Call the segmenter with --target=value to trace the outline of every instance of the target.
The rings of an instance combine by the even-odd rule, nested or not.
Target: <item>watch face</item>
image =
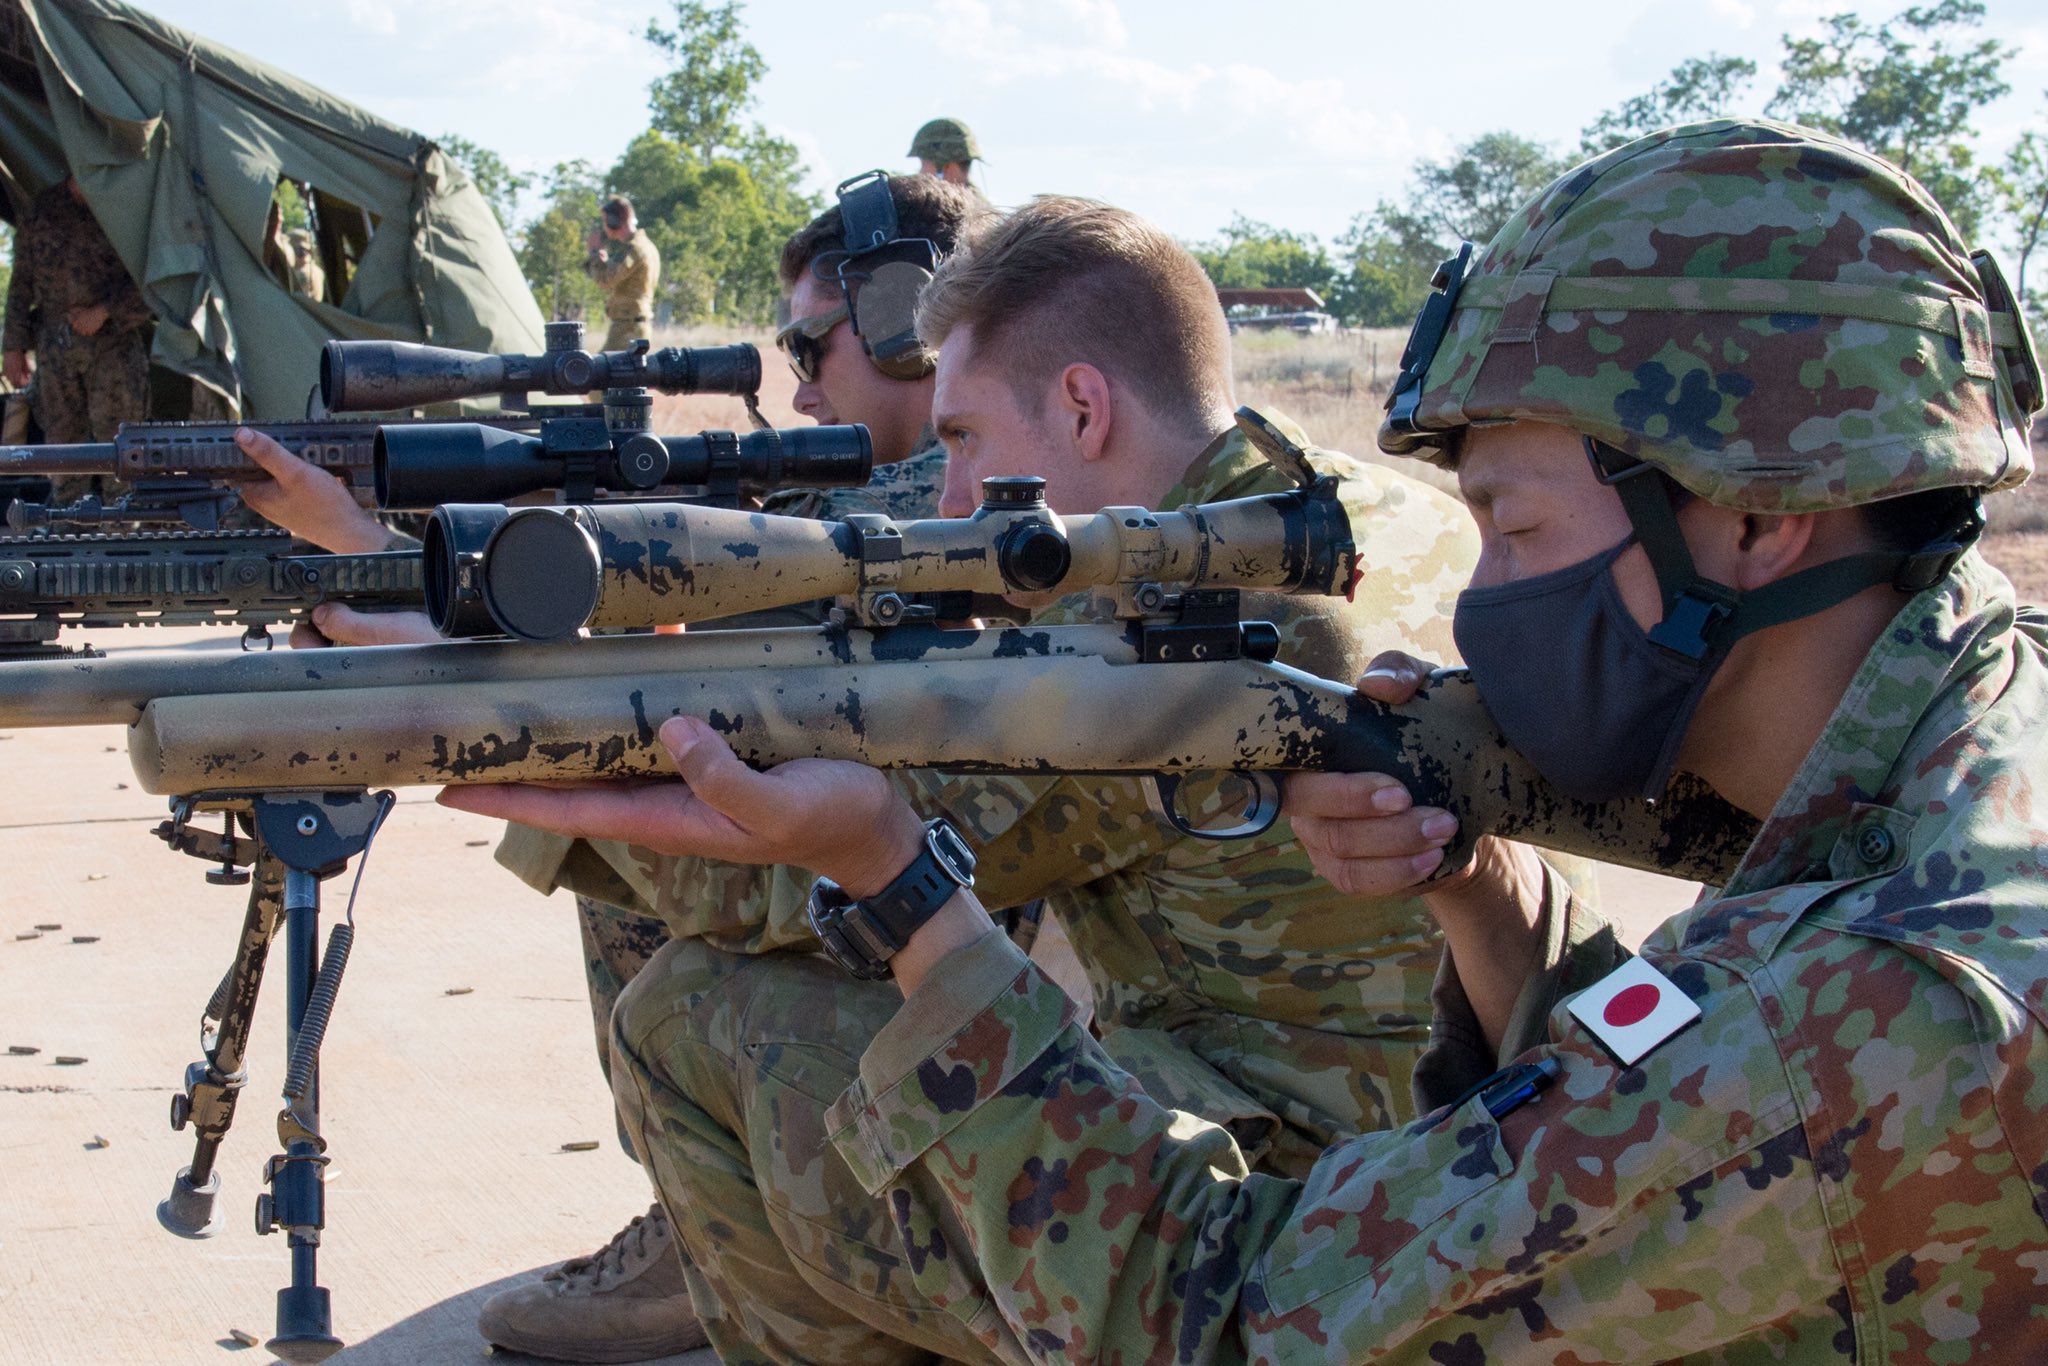
[[[971,886],[973,873],[978,861],[973,850],[947,821],[935,820],[927,828],[927,842],[934,855],[962,886]]]

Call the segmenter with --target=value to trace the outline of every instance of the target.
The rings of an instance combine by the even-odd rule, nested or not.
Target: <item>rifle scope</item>
[[[1356,556],[1347,515],[1331,484],[1158,512],[1121,507],[1086,516],[1056,516],[1042,500],[1043,479],[1023,476],[984,481],[984,504],[973,518],[895,522],[877,515],[825,521],[651,501],[513,510],[490,528],[487,542],[469,559],[427,543],[427,577],[470,588],[503,631],[531,641],[563,638],[581,627],[635,627],[704,621],[839,596],[860,599],[864,615],[883,622],[899,617],[904,595],[928,593],[1037,593],[1125,585],[1163,605],[1166,587],[1259,589],[1284,592],[1347,593],[1354,583]]]
[[[749,343],[694,348],[632,349],[613,353],[554,348],[540,355],[492,355],[411,343],[329,340],[322,348],[319,372],[322,398],[329,412],[387,412],[484,396],[525,394],[576,395],[610,388],[646,388],[672,394],[751,395],[759,390],[762,369],[758,349]]]
[[[867,429],[858,425],[819,426],[749,432],[711,431],[679,437],[608,431],[600,418],[565,418],[548,420],[539,436],[475,423],[392,424],[378,429],[373,456],[377,505],[387,509],[425,509],[452,502],[502,501],[549,490],[569,490],[571,497],[590,497],[597,490],[641,495],[657,487],[704,487],[716,496],[794,488],[856,487],[868,482],[873,450]]]

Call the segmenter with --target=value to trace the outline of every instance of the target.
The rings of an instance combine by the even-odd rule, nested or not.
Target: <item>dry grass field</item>
[[[1448,477],[1412,461],[1388,461],[1377,453],[1374,441],[1385,393],[1396,371],[1405,332],[1385,329],[1316,337],[1246,332],[1235,337],[1237,401],[1275,408],[1303,426],[1321,444],[1453,486]],[[2014,581],[2023,602],[2048,603],[2048,477],[2018,490],[1993,496],[1988,505],[1990,527],[1983,545],[1989,558]],[[776,425],[801,423],[791,407],[795,384],[766,330],[734,332],[702,328],[671,329],[658,340],[660,345],[705,345],[753,339],[764,353],[763,412]],[[746,420],[741,404],[730,398],[688,397],[656,400],[658,429],[675,432],[722,426],[745,428]]]

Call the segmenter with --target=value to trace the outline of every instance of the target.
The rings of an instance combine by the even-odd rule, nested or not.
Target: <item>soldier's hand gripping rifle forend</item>
[[[16,502],[9,510],[8,521],[17,531],[57,524],[93,526],[109,524],[182,525],[214,531],[239,501],[237,486],[270,477],[234,443],[235,432],[244,425],[269,435],[293,455],[329,471],[344,482],[362,506],[373,506],[376,423],[319,420],[291,422],[209,423],[147,422],[121,424],[113,442],[0,447],[0,477],[99,477],[128,486],[116,497],[90,496],[64,506]]]
[[[1384,771],[1406,782],[1419,805],[1444,806],[1461,820],[1443,870],[1456,869],[1486,832],[1702,880],[1725,878],[1756,823],[1705,791],[1677,791],[1654,812],[1641,802],[1586,803],[1559,795],[1501,739],[1467,681],[1447,676],[1414,702],[1393,708],[1276,662],[1271,628],[1239,621],[1234,588],[1337,593],[1350,587],[1354,548],[1335,493],[1303,465],[1306,481],[1262,516],[1210,519],[1214,507],[1128,515],[1167,526],[1178,515],[1196,538],[1174,554],[1157,545],[1160,577],[1136,578],[1128,561],[1092,563],[1087,574],[1117,585],[1118,624],[949,630],[922,618],[852,611],[860,626],[561,640],[547,645],[480,641],[189,662],[136,658],[0,669],[0,726],[129,723],[131,757],[143,789],[164,794],[650,777],[670,771],[655,731],[671,714],[703,717],[755,765],[812,756],[969,772],[1165,774],[1161,797],[1179,811],[1178,778],[1232,771],[1251,776],[1255,798],[1242,830],[1273,817],[1275,771]],[[789,601],[742,548],[691,566],[692,576],[738,584],[720,612]],[[1022,523],[985,516],[979,555],[960,558],[968,583],[984,583],[1001,537]],[[896,589],[857,588],[848,605],[881,609]],[[1058,587],[1085,586],[1071,567]]]

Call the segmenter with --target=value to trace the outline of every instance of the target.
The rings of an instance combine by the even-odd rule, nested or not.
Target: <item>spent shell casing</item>
[[[561,1145],[561,1152],[580,1152],[597,1150],[601,1146],[598,1140],[581,1140],[579,1141],[566,1142]]]
[[[53,1060],[55,1065],[64,1066],[71,1066],[82,1065],[87,1061],[87,1057],[72,1055],[56,1055]]]

